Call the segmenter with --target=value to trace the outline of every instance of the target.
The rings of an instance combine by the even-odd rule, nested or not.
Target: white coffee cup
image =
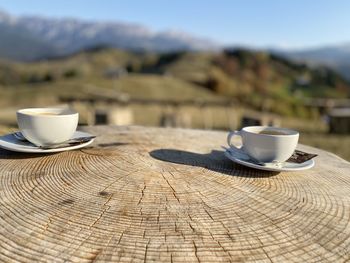
[[[76,130],[79,116],[77,112],[71,109],[63,108],[29,108],[25,109],[17,110],[17,120],[20,131],[27,140],[38,146],[45,146],[65,142],[71,138]]]
[[[295,150],[297,146],[299,137],[299,133],[296,131],[284,128],[271,127],[267,126],[251,126],[249,127],[245,127],[239,131],[230,132],[227,138],[228,145],[230,146],[232,150],[242,152],[248,155],[254,160],[258,162],[268,163],[271,162],[283,162],[287,160],[291,157]],[[232,144],[231,139],[235,136],[240,136],[242,140],[242,146],[238,147]]]

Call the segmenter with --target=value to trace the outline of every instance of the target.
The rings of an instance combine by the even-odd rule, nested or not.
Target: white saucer
[[[36,153],[52,153],[73,150],[81,148],[82,148],[90,144],[95,140],[93,139],[92,139],[84,143],[79,144],[60,148],[50,149],[42,149],[34,145],[29,142],[23,141],[21,141],[17,139],[11,134],[6,134],[8,135],[1,136],[0,139],[0,147],[5,149],[8,150],[17,152]],[[85,132],[77,131],[76,131],[72,137],[73,138],[77,138],[81,137],[92,136],[91,134]]]
[[[279,172],[284,171],[295,171],[306,170],[312,168],[315,164],[314,160],[312,159],[307,161],[303,163],[297,163],[285,162],[279,166],[271,164],[272,165],[264,165],[258,164],[244,158],[240,158],[243,156],[237,155],[228,149],[225,152],[225,156],[234,162],[245,166],[257,169],[269,171],[275,171]]]

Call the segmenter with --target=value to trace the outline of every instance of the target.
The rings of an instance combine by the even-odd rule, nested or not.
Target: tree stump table
[[[103,126],[84,129],[98,136],[91,146],[78,150],[44,155],[16,153],[0,149],[0,262],[262,262],[345,262],[350,260],[350,164],[334,155],[317,149],[300,145],[300,149],[318,154],[315,168],[305,171],[284,173],[266,172],[243,167],[225,158],[220,146],[225,145],[226,133],[209,131],[137,127],[118,127]]]

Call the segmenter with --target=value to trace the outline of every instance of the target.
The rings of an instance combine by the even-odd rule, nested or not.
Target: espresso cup
[[[38,146],[44,146],[56,144],[64,142],[71,138],[76,130],[79,116],[77,112],[73,110],[65,108],[29,108],[25,109],[17,110],[17,120],[20,131],[27,140]]]
[[[247,154],[254,161],[266,163],[273,162],[283,162],[289,159],[294,152],[297,146],[299,137],[299,133],[296,131],[284,128],[271,127],[267,126],[251,126],[249,127],[245,127],[239,131],[230,132],[227,138],[227,141],[232,150]],[[232,144],[231,141],[234,136],[240,136],[242,141],[242,146],[238,147]]]

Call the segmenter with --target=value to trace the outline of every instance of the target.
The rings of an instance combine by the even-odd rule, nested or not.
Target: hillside
[[[152,53],[136,53],[107,48],[96,48],[57,59],[39,62],[23,63],[4,61],[0,62],[0,82],[3,96],[1,104],[12,104],[11,100],[5,100],[6,96],[20,97],[12,94],[31,94],[32,102],[37,97],[42,97],[41,101],[45,101],[45,96],[54,100],[63,95],[80,96],[86,92],[87,96],[91,90],[106,89],[127,94],[133,98],[177,100],[195,99],[214,100],[223,98],[232,99],[242,104],[260,110],[275,112],[283,115],[308,117],[311,113],[301,105],[304,97],[323,97],[342,98],[349,97],[350,91],[350,84],[336,73],[324,67],[320,68],[310,68],[303,64],[293,63],[281,57],[263,52],[256,52],[239,49],[230,49],[220,53],[196,52]],[[27,96],[16,101],[25,102]]]
[[[144,73],[153,73],[170,75],[198,85],[219,95],[235,99],[239,102],[259,110],[270,111],[285,115],[304,117],[310,114],[302,106],[303,99],[311,97],[338,98],[345,98],[350,96],[350,84],[342,77],[332,70],[325,67],[315,67],[311,68],[304,64],[292,62],[282,57],[264,52],[257,52],[241,49],[228,49],[221,53],[198,53],[182,52],[164,54],[159,56],[153,61],[145,61],[135,69],[131,68],[133,72]]]
[[[136,99],[177,100],[176,101],[197,99],[210,100],[216,100],[221,98],[217,94],[200,86],[181,79],[165,75],[155,74],[145,74],[134,72],[130,72],[125,75],[125,71],[132,66],[141,65],[147,61],[155,61],[159,55],[151,54],[137,54],[114,49],[98,49],[78,53],[68,57],[47,61],[24,63],[4,61],[0,61],[0,89],[1,95],[0,102],[0,106],[5,107],[18,106],[33,106],[59,103],[59,98],[67,96],[74,97],[87,97],[96,96],[96,94],[118,94],[123,93]],[[121,70],[122,76],[118,75]]]

